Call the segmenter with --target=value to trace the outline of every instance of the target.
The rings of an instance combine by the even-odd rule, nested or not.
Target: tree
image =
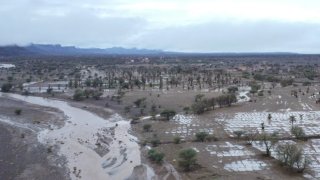
[[[185,150],[181,150],[179,154],[179,159],[178,163],[180,167],[182,167],[184,171],[190,171],[193,166],[195,165],[197,160],[196,159],[197,152],[193,149],[183,149]]]
[[[263,132],[264,133],[260,134],[258,139],[260,140],[262,144],[264,144],[266,151],[266,155],[269,156],[271,155],[271,150],[273,147],[278,141],[278,134],[275,132],[271,134],[270,134]]]
[[[258,135],[258,131],[254,131],[252,130],[250,131],[246,133],[245,133],[244,137],[246,140],[248,145],[252,145],[253,141],[255,141],[256,140]]]
[[[291,122],[292,128],[295,121],[296,123],[296,119],[294,115],[292,115],[289,117],[289,121]]]
[[[298,172],[303,172],[307,167],[310,163],[309,159],[307,157],[303,156],[303,149],[297,145],[295,144],[286,143],[286,144],[279,144],[276,150],[278,159],[282,162],[282,164],[287,166],[292,169],[293,169],[297,168]]]
[[[163,110],[160,114],[161,117],[165,117],[167,119],[165,120],[170,120],[170,118],[176,115],[176,112],[173,110]]]
[[[163,88],[163,78],[160,74],[160,80],[159,89],[162,90]]]
[[[84,96],[84,94],[82,90],[78,89],[76,90],[75,91],[75,92],[73,96],[73,98],[75,101],[79,101],[83,100]]]
[[[206,138],[209,134],[205,132],[200,132],[196,133],[195,137],[196,135],[196,140],[202,142],[203,142],[207,139]]]
[[[1,86],[1,91],[4,92],[9,92],[12,88],[12,84],[10,83],[6,83]]]
[[[254,82],[250,82],[250,86],[251,88],[250,93],[254,95],[254,94],[258,92],[258,90],[262,87],[256,83],[258,82],[252,81]]]
[[[85,82],[86,86],[89,87],[91,86],[91,79],[87,79]]]

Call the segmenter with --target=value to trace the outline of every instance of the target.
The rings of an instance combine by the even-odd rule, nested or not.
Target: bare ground
[[[0,121],[0,140],[1,144],[0,153],[0,175],[1,179],[9,179],[7,180],[16,179],[22,180],[37,179],[47,179],[51,180],[62,179],[69,179],[68,172],[66,172],[64,167],[65,160],[62,158],[56,155],[57,150],[55,146],[49,149],[38,142],[36,134],[37,129],[35,127],[35,132],[25,128],[20,128]],[[56,116],[59,112],[55,110],[47,108],[25,104],[21,102],[5,98],[0,98],[0,114],[10,119],[14,122],[25,125],[44,127],[49,127],[50,124],[60,126],[63,124],[62,115]],[[21,108],[23,113],[19,116],[14,114],[14,109]]]

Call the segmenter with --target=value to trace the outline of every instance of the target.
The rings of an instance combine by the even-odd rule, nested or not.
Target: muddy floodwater
[[[66,119],[65,125],[61,128],[44,129],[39,132],[38,137],[38,141],[48,146],[59,146],[59,155],[63,156],[68,160],[67,167],[69,170],[71,179],[120,179],[126,179],[132,174],[134,167],[141,164],[140,152],[140,148],[135,137],[129,134],[130,128],[130,122],[117,114],[112,114],[109,119],[104,119],[88,111],[70,106],[67,102],[38,97],[28,96],[23,96],[15,94],[6,94],[0,93],[0,96],[13,98],[33,104],[43,106],[56,108],[64,112]],[[104,146],[103,151],[96,150]]]

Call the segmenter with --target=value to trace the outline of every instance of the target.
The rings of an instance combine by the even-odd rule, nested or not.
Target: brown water
[[[140,152],[140,148],[137,142],[137,138],[129,134],[130,126],[130,122],[123,118],[117,114],[112,115],[109,119],[104,119],[90,112],[70,106],[67,102],[38,97],[28,96],[23,96],[15,94],[6,94],[0,93],[0,96],[4,96],[24,101],[33,104],[56,108],[64,112],[68,119],[64,126],[62,128],[50,130],[46,129],[41,131],[38,135],[38,140],[42,143],[49,145],[58,145],[60,148],[59,155],[65,156],[68,162],[67,166],[70,172],[70,177],[77,180],[77,176],[81,176],[81,179],[93,179],[97,180],[104,179],[125,179],[131,175],[134,167],[141,164]],[[112,139],[111,143],[109,145],[109,152],[102,156],[101,156],[95,151],[98,134],[106,136]],[[105,129],[109,129],[114,126],[114,134],[103,131]],[[77,173],[73,173],[75,167]]]

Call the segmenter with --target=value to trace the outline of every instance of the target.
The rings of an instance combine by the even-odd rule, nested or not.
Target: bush
[[[205,101],[199,101],[195,102],[194,104],[192,104],[191,108],[193,113],[196,114],[200,114],[204,113],[207,107],[207,103],[206,105]]]
[[[239,130],[237,131],[233,131],[233,132],[239,140],[241,137],[245,132],[240,130]]]
[[[203,94],[197,94],[195,97],[195,102],[201,101],[204,96]]]
[[[303,140],[305,139],[305,133],[303,129],[303,128],[297,126],[293,126],[291,129],[291,133],[298,139]]]
[[[196,141],[204,142],[209,134],[205,132],[199,132],[197,133],[196,133],[195,137],[196,135]]]
[[[73,96],[73,99],[76,101],[80,101],[84,99],[84,92],[82,90],[78,89],[76,90],[75,91],[75,92]]]
[[[258,90],[262,87],[259,85],[254,81],[249,83],[251,84],[250,85],[251,89],[250,93],[254,94],[258,92]]]
[[[152,141],[151,139],[151,144],[153,147],[157,147],[160,143],[161,145],[161,143],[159,139],[154,139]]]
[[[125,106],[124,108],[124,112],[127,113],[129,113],[131,110],[131,106]]]
[[[145,132],[149,132],[152,126],[151,124],[145,124],[144,126],[143,124],[143,129]]]
[[[152,149],[148,151],[148,155],[149,159],[159,164],[163,161],[164,155],[165,157],[164,153],[160,153],[153,149]]]
[[[189,114],[190,108],[191,107],[186,106],[188,107],[184,107],[183,110],[185,113],[185,114]]]
[[[190,171],[192,167],[196,164],[196,158],[197,152],[193,149],[183,149],[185,150],[181,150],[179,154],[179,159],[178,163],[181,168],[183,168],[184,171]]]
[[[218,97],[215,99],[217,103],[220,107],[227,106],[231,106],[233,102],[234,103],[238,102],[237,101],[237,98],[235,94],[225,94],[227,95],[222,95]]]
[[[174,137],[174,142],[175,144],[179,144],[181,142],[181,138],[179,137]]]
[[[165,120],[170,120],[170,117],[172,117],[176,115],[176,112],[173,110],[163,110],[160,114],[161,117],[165,117],[167,119]]]
[[[301,85],[306,86],[310,86],[311,84],[311,82],[303,82],[303,84]]]
[[[21,109],[16,109],[15,112],[16,115],[21,115],[22,111]]]
[[[47,94],[51,94],[53,92],[53,88],[48,88],[47,90]]]
[[[215,141],[218,141],[218,138],[213,135],[209,135],[204,139],[209,142]]]
[[[139,98],[141,99],[137,99],[137,100],[133,102],[137,107],[140,107],[145,104],[145,102],[146,98]]]
[[[236,93],[238,91],[238,87],[234,86],[232,86],[228,88],[228,92],[231,93]]]
[[[1,90],[3,92],[9,92],[12,88],[12,84],[10,83],[6,83],[2,85]]]
[[[258,92],[258,96],[264,96],[264,94],[263,90],[262,90]]]
[[[292,79],[285,79],[287,80],[282,80],[280,83],[282,87],[285,87],[293,84],[294,80]]]
[[[101,99],[99,98],[104,94],[102,92],[95,90],[97,91],[93,91],[92,93],[92,97],[97,100]]]
[[[248,145],[252,145],[253,141],[255,141],[257,139],[258,133],[257,131],[249,131],[251,132],[247,132],[244,136],[245,140],[246,140]]]

